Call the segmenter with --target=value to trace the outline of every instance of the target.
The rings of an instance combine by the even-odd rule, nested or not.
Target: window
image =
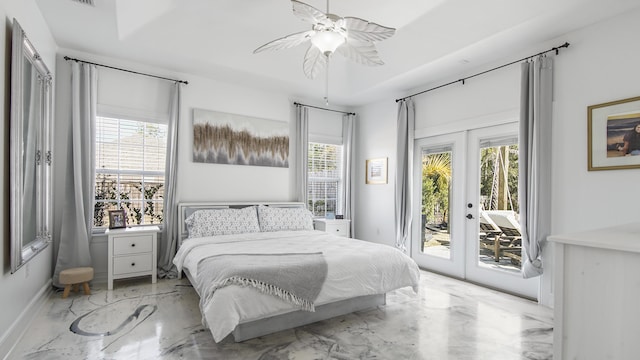
[[[108,210],[122,209],[126,211],[128,225],[161,224],[163,219],[163,204],[167,125],[133,120],[104,117],[96,117],[96,168],[94,216],[94,227],[108,227]]]
[[[308,203],[309,210],[317,217],[325,217],[327,212],[335,213],[339,206],[339,193],[341,192],[342,172],[342,145],[328,144],[309,142],[308,151],[308,185],[307,189]]]

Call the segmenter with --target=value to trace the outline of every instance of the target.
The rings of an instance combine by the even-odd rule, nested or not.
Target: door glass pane
[[[452,154],[451,149],[437,151],[423,150],[422,157],[421,225],[421,253],[451,259],[450,247],[451,243],[449,213],[450,215],[450,205],[452,170],[451,162]]]
[[[480,191],[479,238],[480,242],[478,258],[481,266],[494,268],[505,271],[520,272],[521,262],[521,238],[519,218],[518,198],[518,144],[481,144],[480,159]]]

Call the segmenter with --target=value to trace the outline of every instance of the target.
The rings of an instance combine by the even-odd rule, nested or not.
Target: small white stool
[[[81,267],[77,268],[72,268],[66,269],[61,271],[59,275],[59,280],[60,284],[65,285],[63,293],[62,298],[66,298],[69,294],[72,285],[74,285],[74,291],[78,291],[78,285],[82,283],[85,295],[89,295],[91,294],[88,282],[93,279],[94,275],[94,271],[92,267]]]

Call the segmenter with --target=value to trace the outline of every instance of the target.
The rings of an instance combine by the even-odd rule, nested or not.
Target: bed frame
[[[315,307],[315,312],[302,311],[300,310],[239,324],[232,333],[234,340],[238,342],[297,327],[358,311],[370,309],[386,304],[386,294],[362,296],[321,305]],[[178,248],[188,235],[184,220],[196,210],[230,208],[241,208],[249,206],[261,205],[273,207],[305,207],[304,203],[295,202],[190,202],[178,204],[180,238],[178,242]],[[185,274],[191,283],[196,283],[186,269]],[[181,278],[181,272],[178,277]]]

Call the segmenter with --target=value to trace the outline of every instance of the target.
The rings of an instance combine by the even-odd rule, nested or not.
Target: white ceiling
[[[94,0],[96,6],[90,6],[71,0],[36,0],[58,44],[62,48],[138,62],[174,71],[198,75],[243,85],[285,92],[295,99],[321,102],[325,92],[324,73],[314,80],[307,79],[302,72],[302,61],[307,45],[285,50],[253,54],[253,50],[267,42],[286,35],[310,29],[310,25],[293,16],[290,0]],[[640,7],[639,0],[332,0],[329,12],[342,16],[354,16],[397,29],[395,36],[375,44],[385,65],[374,67],[358,65],[336,54],[331,61],[329,75],[329,95],[331,103],[337,105],[361,105],[386,96],[392,98],[407,95],[409,90],[440,80],[449,81],[472,69],[517,53],[542,51],[533,46],[606,18]],[[301,0],[321,10],[326,10],[326,0]]]

